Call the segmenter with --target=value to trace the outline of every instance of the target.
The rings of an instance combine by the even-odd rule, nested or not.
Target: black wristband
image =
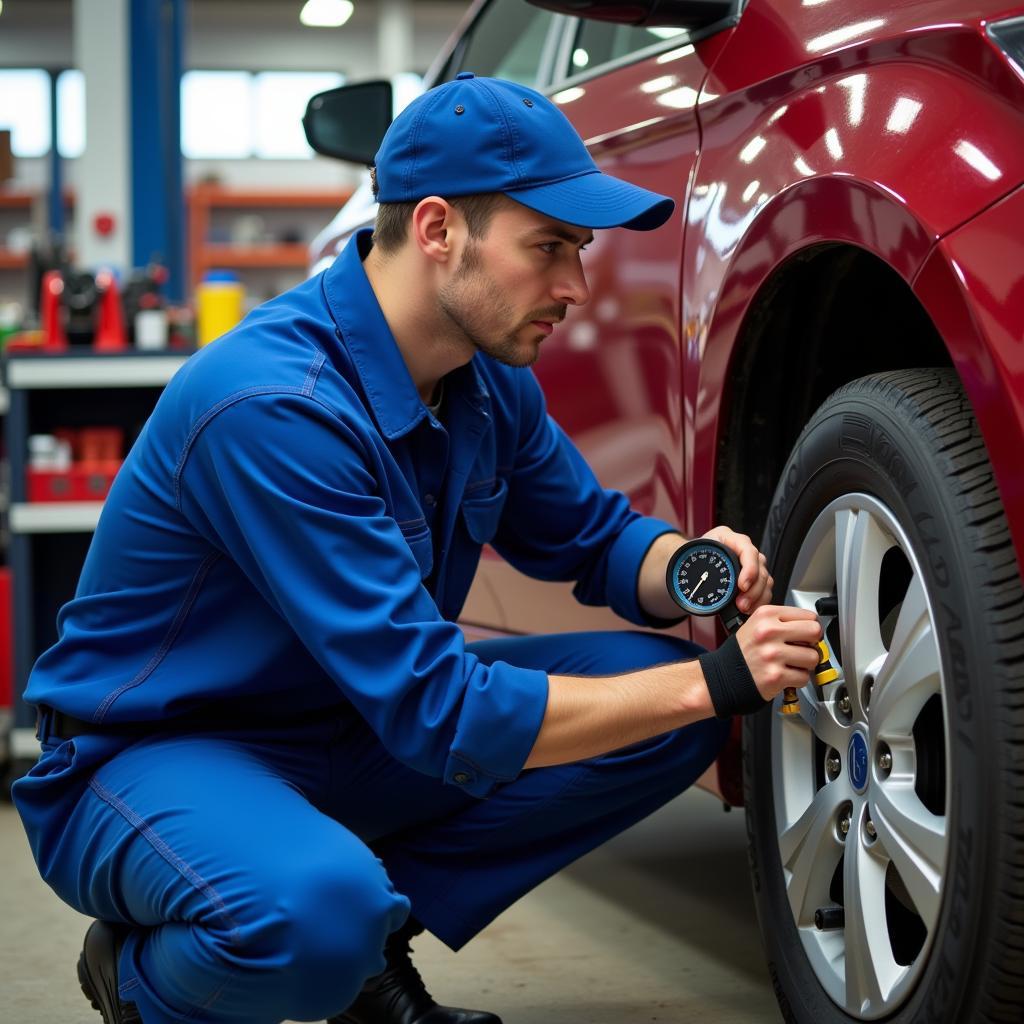
[[[698,658],[718,718],[728,718],[734,715],[752,714],[771,703],[761,697],[734,633],[717,650],[704,653]]]

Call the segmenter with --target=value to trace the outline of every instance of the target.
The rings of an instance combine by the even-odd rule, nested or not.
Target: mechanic
[[[74,598],[59,614],[59,640],[33,667],[26,698],[38,707],[43,757],[13,791],[43,878],[70,905],[93,918],[78,967],[83,989],[107,1022],[334,1020],[335,1024],[501,1024],[494,1014],[437,1006],[411,963],[410,939],[425,927],[456,951],[527,890],[687,789],[720,752],[732,713],[753,712],[815,668],[820,627],[813,612],[770,605],[772,578],[751,539],[722,526],[709,533],[738,554],[745,626],[715,653],[655,631],[599,632],[466,642],[456,623],[484,542],[530,576],[575,582],[575,597],[650,628],[678,622],[665,582],[667,561],[683,539],[671,524],[636,514],[622,494],[601,488],[578,451],[550,418],[530,365],[555,324],[589,297],[579,254],[597,228],[655,229],[672,214],[672,201],[601,173],[565,116],[541,94],[509,82],[463,75],[416,100],[392,124],[375,159],[379,209],[375,231],[357,233],[329,270],[256,309],[232,332],[192,357],[167,387],[111,489]]]

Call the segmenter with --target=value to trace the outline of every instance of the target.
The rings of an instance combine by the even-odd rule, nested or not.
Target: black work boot
[[[100,1012],[105,1024],[141,1024],[141,1018],[134,1003],[121,1002],[118,993],[118,958],[126,931],[102,921],[94,921],[86,932],[83,949],[78,962],[78,975],[82,990],[94,1009]]]
[[[343,1013],[329,1019],[328,1024],[502,1024],[501,1019],[491,1013],[440,1006],[431,997],[410,958],[410,940],[425,929],[411,918],[403,928],[389,936],[384,950],[387,967],[382,973],[368,980],[354,1003]]]

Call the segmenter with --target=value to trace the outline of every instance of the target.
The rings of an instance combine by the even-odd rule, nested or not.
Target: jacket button
[[[424,502],[429,506],[433,506],[436,502],[436,498],[433,494],[429,493],[424,496]]]
[[[472,776],[466,772],[458,771],[453,776],[453,780],[456,784],[465,785],[472,781]]]

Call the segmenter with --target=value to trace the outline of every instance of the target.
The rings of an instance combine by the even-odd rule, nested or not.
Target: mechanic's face
[[[475,347],[506,365],[521,367],[535,363],[541,343],[564,317],[568,305],[584,304],[589,296],[579,252],[594,238],[591,231],[548,218],[507,199],[494,213],[483,238],[468,238],[455,274],[438,293],[439,308]]]

